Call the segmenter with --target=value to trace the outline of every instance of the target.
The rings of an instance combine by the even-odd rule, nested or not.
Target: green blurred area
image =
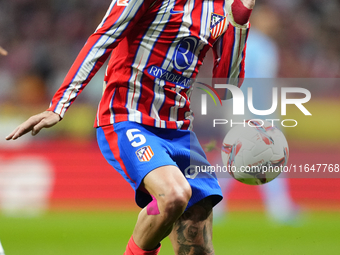
[[[37,218],[16,218],[0,217],[0,239],[7,255],[72,255],[77,254],[88,255],[99,254],[103,255],[116,254],[123,254],[126,245],[135,223],[137,212],[108,212],[99,211],[95,212],[53,212]],[[340,246],[339,241],[340,218],[338,213],[321,212],[308,215],[293,224],[284,226],[270,223],[262,212],[232,212],[222,221],[214,227],[214,243],[216,254],[220,255],[229,254],[274,255],[300,254],[317,255],[321,254],[328,255],[338,254]],[[170,243],[167,238],[163,243],[160,255],[167,255],[174,254]]]

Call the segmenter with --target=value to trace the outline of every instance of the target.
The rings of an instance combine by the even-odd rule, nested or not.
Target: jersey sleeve
[[[129,33],[136,23],[148,9],[150,5],[150,1],[137,0],[129,1],[125,1],[126,6],[121,6],[117,4],[117,0],[113,0],[102,21],[99,25],[94,33],[90,36],[78,55],[76,59],[67,74],[61,86],[52,99],[50,106],[47,110],[52,111],[63,117],[68,108],[85,87],[107,59],[112,51],[123,38]]]
[[[238,26],[234,24],[229,23],[227,30],[216,42],[213,47],[214,63],[213,74],[213,78],[226,78],[226,82],[240,87],[242,83],[245,73],[245,63],[246,43],[250,26],[249,23],[244,26]]]

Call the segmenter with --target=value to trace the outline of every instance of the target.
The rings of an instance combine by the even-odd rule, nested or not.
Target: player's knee
[[[171,199],[174,204],[182,211],[184,211],[187,206],[192,194],[191,188],[188,184],[188,187],[182,187],[181,189],[177,189],[176,191],[171,194],[172,199]]]
[[[188,186],[188,187],[175,188],[169,192],[163,202],[163,212],[167,218],[176,220],[184,211],[191,197],[191,189],[189,185]]]

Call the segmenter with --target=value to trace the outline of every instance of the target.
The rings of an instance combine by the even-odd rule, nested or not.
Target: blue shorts
[[[114,167],[129,183],[135,191],[135,198],[137,205],[143,208],[152,201],[152,197],[144,188],[140,186],[144,177],[151,171],[159,167],[167,165],[173,165],[178,167],[182,172],[188,181],[192,189],[192,196],[188,204],[188,208],[204,198],[210,196],[214,205],[218,203],[222,198],[222,193],[216,177],[214,173],[200,172],[196,170],[195,166],[210,166],[194,132],[188,130],[166,129],[143,125],[138,123],[126,121],[107,126],[97,127],[97,138],[100,149],[102,153],[110,165]]]

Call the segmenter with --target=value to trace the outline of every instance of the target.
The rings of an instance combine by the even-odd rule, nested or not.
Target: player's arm
[[[213,78],[227,78],[226,83],[240,86],[244,77],[244,72],[246,44],[249,28],[250,27],[249,20],[250,15],[255,3],[255,0],[233,0],[228,15],[229,24],[227,30],[214,45],[213,49],[214,57],[214,61]]]
[[[144,1],[140,0],[126,1],[128,6],[118,6],[116,0],[113,0],[106,14],[97,29],[89,38],[74,62],[61,86],[54,96],[48,109],[48,111],[52,111],[60,115],[62,118],[69,107],[74,101],[77,96],[78,96],[107,59],[112,51],[125,36],[129,33],[136,23],[143,15],[148,10],[151,0]]]
[[[55,94],[47,111],[41,113],[33,116],[16,128],[11,134],[6,137],[7,140],[15,139],[31,131],[33,135],[37,134],[42,128],[47,128],[52,126],[59,122],[63,117],[68,108],[107,59],[111,52],[116,46],[127,34],[147,10],[151,0],[146,1],[140,0],[129,1],[128,6],[118,6],[117,1],[113,0],[106,14],[94,33],[90,36],[86,43],[81,50],[65,78],[61,86]]]

